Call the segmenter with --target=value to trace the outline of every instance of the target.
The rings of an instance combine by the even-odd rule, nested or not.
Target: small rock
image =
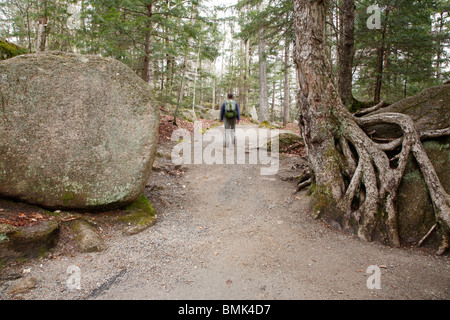
[[[73,231],[77,234],[76,238],[79,248],[81,252],[96,252],[101,251],[105,249],[104,241],[100,236],[88,222],[82,219],[76,219],[69,224]]]
[[[34,289],[37,285],[37,281],[36,278],[32,277],[24,277],[14,282],[10,287],[8,291],[9,294],[27,293]]]

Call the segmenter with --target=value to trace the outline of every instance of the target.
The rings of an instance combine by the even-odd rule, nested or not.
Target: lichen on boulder
[[[23,55],[0,62],[0,195],[17,199],[47,208],[64,209],[102,210],[117,208],[130,203],[139,196],[147,183],[155,156],[158,137],[159,114],[148,84],[136,75],[133,70],[116,60],[92,55],[83,55],[59,52],[44,53]]]

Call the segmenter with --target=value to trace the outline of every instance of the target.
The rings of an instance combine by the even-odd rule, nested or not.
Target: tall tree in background
[[[259,69],[259,81],[260,85],[259,100],[259,121],[269,121],[268,91],[267,84],[267,73],[266,54],[265,33],[264,24],[261,23],[259,27],[258,34],[258,47]],[[259,6],[260,13],[263,11],[263,6],[262,1]]]
[[[410,0],[382,0],[376,1],[380,10],[381,26],[377,29],[367,29],[366,21],[371,14],[366,12],[367,8],[374,3],[370,0],[361,0],[356,3],[355,37],[354,86],[357,100],[376,101],[382,100],[395,101],[410,95],[416,94],[426,88],[439,83],[435,75],[437,65],[434,61],[441,58],[440,53],[445,53],[444,46],[448,46],[448,40],[440,43],[439,39],[448,39],[448,33],[450,21],[447,17],[439,31],[440,24],[433,23],[432,17],[442,9],[442,5],[449,5],[449,1],[424,0],[420,1]],[[439,64],[439,70],[443,71],[443,66]]]
[[[339,48],[339,79],[338,83],[340,96],[345,106],[349,107],[353,103],[352,86],[353,63],[354,53],[354,29],[355,7],[355,0],[342,0],[339,12],[340,12],[341,38],[340,36],[341,42]]]
[[[420,138],[410,117],[396,113],[384,113],[357,118],[352,115],[343,104],[335,85],[325,31],[326,7],[328,1],[320,0],[294,0],[295,34],[295,47],[294,60],[297,70],[300,87],[299,96],[299,105],[302,116],[301,126],[312,174],[305,173],[301,180],[304,184],[313,183],[312,194],[314,213],[316,217],[323,216],[341,221],[344,228],[355,232],[361,238],[371,241],[374,233],[380,222],[378,216],[386,216],[385,221],[388,241],[395,246],[400,246],[396,208],[397,190],[401,181],[409,154],[413,155],[422,172],[435,208],[435,215],[441,229],[443,237],[439,253],[443,252],[449,247],[448,239],[450,228],[450,197],[445,191],[421,143]],[[365,133],[362,127],[378,123],[388,123],[397,125],[403,132],[403,136],[394,143],[376,143]],[[400,151],[392,155],[392,151],[400,145]]]
[[[269,97],[271,93],[273,107],[277,98],[280,102],[278,104],[280,108],[279,116],[287,122],[290,118],[289,106],[290,96],[290,65],[291,57],[289,51],[290,44],[293,40],[292,17],[292,1],[288,0],[279,0],[266,2],[259,0],[240,0],[236,6],[239,10],[246,7],[245,19],[242,19],[240,23],[241,29],[239,36],[249,42],[246,51],[246,61],[250,60],[247,49],[250,53],[252,45],[255,46],[258,53],[258,68],[257,72],[259,76],[257,80],[258,92],[258,104],[263,107],[259,109],[260,120],[265,121],[269,120]],[[280,81],[279,76],[279,72],[285,72],[285,79],[283,83],[283,94],[279,95],[274,89]],[[285,54],[285,63],[273,63],[273,61],[281,61],[280,57]],[[272,89],[270,93],[268,89],[268,83],[272,83]]]
[[[47,1],[45,0],[39,0],[41,1],[36,1],[38,2],[39,12],[40,12],[37,25],[37,35],[36,48],[36,52],[41,52],[45,51],[46,47],[47,32],[48,20]]]

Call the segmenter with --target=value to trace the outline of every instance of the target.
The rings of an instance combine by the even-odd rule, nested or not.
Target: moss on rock
[[[126,214],[118,218],[120,221],[127,224],[124,234],[128,235],[132,235],[140,232],[144,230],[153,225],[156,221],[156,213],[149,200],[142,194],[138,198],[124,208]]]
[[[258,127],[261,128],[266,129],[270,129],[272,128],[271,124],[267,121],[263,121],[261,122],[260,122]]]
[[[433,205],[429,195],[428,189],[421,172],[414,158],[410,155],[398,192],[398,203],[399,235],[403,243],[417,243],[428,231],[436,222]],[[446,192],[450,192],[450,151],[449,144],[450,138],[448,137],[439,141],[425,141],[423,145],[433,165]],[[439,245],[440,239],[439,232],[434,232],[427,240],[426,244],[436,247]]]
[[[11,58],[18,55],[25,54],[27,53],[27,50],[9,42],[2,40],[0,40],[0,60]]]
[[[26,260],[30,258],[42,257],[46,255],[48,251],[56,245],[59,231],[59,225],[57,221],[50,221],[48,220],[32,226],[26,227],[15,227],[7,225],[1,225],[0,229],[1,231],[3,241],[0,241],[0,259],[4,261],[22,260]]]

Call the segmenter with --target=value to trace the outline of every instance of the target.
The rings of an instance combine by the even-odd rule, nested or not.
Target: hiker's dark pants
[[[225,132],[225,138],[224,145],[227,146],[228,146],[235,143],[235,134],[236,118],[224,118]]]

